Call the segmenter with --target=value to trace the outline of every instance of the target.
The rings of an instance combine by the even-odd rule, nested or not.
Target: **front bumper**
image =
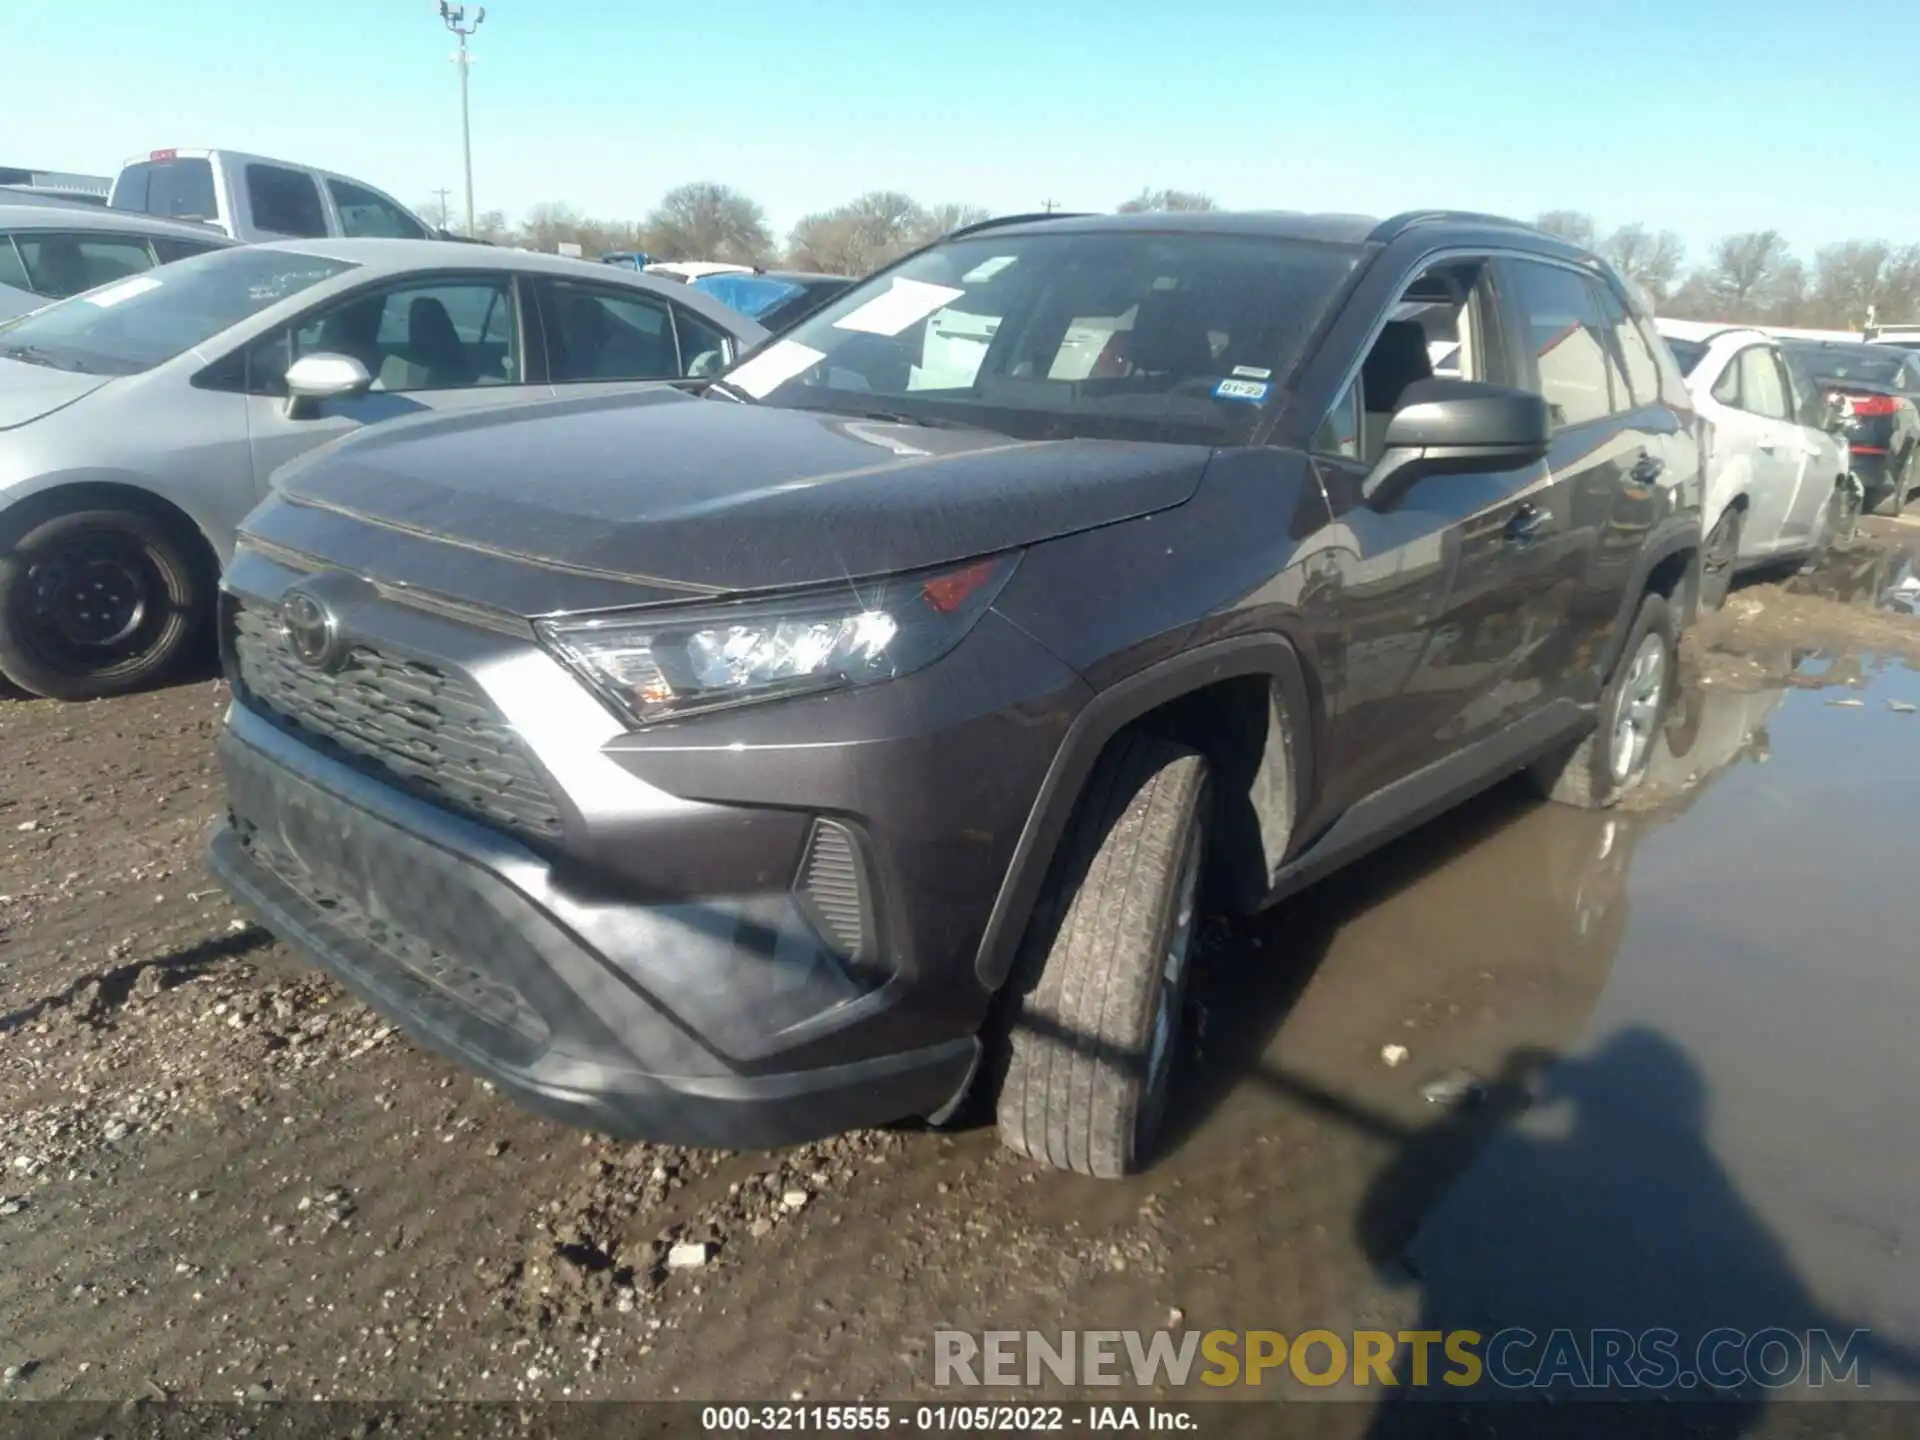
[[[400,792],[306,746],[238,704],[217,744],[229,793],[229,818],[211,840],[211,864],[245,908],[421,1042],[486,1077],[517,1098],[564,1121],[624,1137],[721,1148],[774,1146],[909,1117],[941,1118],[965,1093],[980,1051],[972,1035],[850,1060],[776,1069],[777,1047],[756,1043],[754,987],[792,984],[805,968],[749,904],[725,897],[645,904],[607,898],[506,836]],[[897,985],[851,997],[834,1025],[858,1032],[861,1016],[900,1004]],[[831,1045],[806,1047],[815,1062]]]

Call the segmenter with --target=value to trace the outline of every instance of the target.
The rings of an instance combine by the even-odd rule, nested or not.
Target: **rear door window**
[[[1792,419],[1792,406],[1784,375],[1774,361],[1772,352],[1768,347],[1756,345],[1741,351],[1734,361],[1739,371],[1740,409],[1769,419],[1788,420]]]
[[[663,300],[638,291],[602,288],[569,281],[548,280],[541,282],[541,314],[544,325],[551,383],[560,384],[679,378],[684,373],[670,305]]]
[[[327,220],[319,191],[312,176],[304,172],[276,166],[251,164],[246,167],[246,181],[253,224],[258,229],[292,237],[318,237],[328,234]]]
[[[34,232],[15,235],[28,280],[26,288],[47,298],[65,298],[151,269],[155,261],[146,241],[141,238],[62,232]]]
[[[364,187],[337,178],[327,182],[334,203],[340,215],[343,235],[351,237],[427,238],[426,231],[394,202]]]

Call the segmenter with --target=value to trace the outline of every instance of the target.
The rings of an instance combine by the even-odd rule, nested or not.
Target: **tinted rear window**
[[[217,219],[217,204],[211,165],[205,158],[183,158],[142,163],[125,167],[113,192],[112,207],[171,218],[207,220]]]
[[[1826,344],[1788,341],[1784,347],[1800,359],[1815,376],[1829,380],[1853,380],[1875,385],[1890,385],[1895,382],[1907,358],[1901,354],[1866,345]]]

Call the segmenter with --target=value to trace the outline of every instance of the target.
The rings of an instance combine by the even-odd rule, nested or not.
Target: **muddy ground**
[[[1255,924],[1212,932],[1198,1002],[1198,1063],[1179,1104],[1175,1151],[1148,1177],[1105,1186],[1048,1173],[1000,1152],[990,1129],[867,1132],[778,1154],[733,1154],[611,1143],[535,1119],[406,1041],[244,922],[205,872],[200,849],[219,802],[210,741],[226,696],[211,677],[138,698],[75,707],[0,699],[0,1389],[9,1398],[851,1398],[931,1395],[934,1328],[1404,1326],[1420,1311],[1401,1253],[1426,1213],[1510,1113],[1498,1103],[1453,1109],[1422,1096],[1432,1082],[1491,1076],[1516,1051],[1562,1052],[1580,1040],[1626,920],[1606,896],[1614,822],[1537,806],[1506,786]],[[1690,694],[1822,686],[1845,699],[1882,666],[1920,658],[1902,553],[1920,526],[1875,521],[1815,582],[1762,578],[1688,639]],[[1661,824],[1753,740],[1746,732],[1705,774],[1674,765],[1624,824]],[[669,1246],[704,1241],[706,1264],[668,1271]]]

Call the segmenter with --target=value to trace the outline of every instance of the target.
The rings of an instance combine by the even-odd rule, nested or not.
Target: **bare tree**
[[[1561,209],[1542,212],[1534,219],[1536,228],[1561,237],[1577,245],[1590,249],[1595,245],[1596,227],[1592,216],[1585,212]]]
[[[1722,237],[1715,245],[1706,273],[1708,293],[1724,312],[1716,318],[1740,321],[1759,321],[1771,285],[1777,284],[1784,264],[1790,259],[1786,243],[1780,233],[1771,229]]]
[[[497,209],[483,212],[476,217],[475,237],[493,244],[506,244],[512,237],[512,232],[504,212]]]
[[[804,216],[794,227],[788,243],[788,261],[795,267],[855,276],[864,275],[961,224],[986,217],[987,212],[973,206],[949,203],[927,209],[902,192],[874,191],[829,210]]]
[[[662,258],[724,261],[737,264],[762,265],[772,257],[775,246],[760,205],[732,187],[712,182],[692,182],[669,191],[650,214],[644,227],[648,242],[644,249]]]
[[[1166,189],[1155,190],[1148,188],[1117,206],[1118,213],[1165,212],[1196,212],[1217,210],[1219,206],[1211,196],[1201,192]]]
[[[980,206],[954,202],[945,202],[929,207],[925,212],[924,239],[937,238],[963,226],[979,223],[991,218],[991,212]]]
[[[1640,286],[1658,306],[1675,290],[1684,257],[1684,246],[1678,234],[1670,229],[1652,233],[1642,224],[1633,223],[1616,228],[1599,245],[1599,251],[1624,278]]]
[[[1811,303],[1830,325],[1841,328],[1862,328],[1870,317],[1880,322],[1901,321],[1920,311],[1920,246],[1895,247],[1886,242],[1853,240],[1823,248],[1816,257],[1811,285]]]

